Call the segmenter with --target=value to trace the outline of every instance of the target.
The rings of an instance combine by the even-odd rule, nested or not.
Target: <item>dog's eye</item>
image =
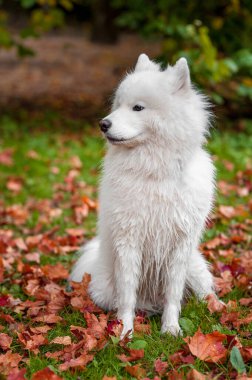
[[[140,111],[144,109],[144,107],[140,105],[136,105],[132,108],[134,112],[135,111]]]

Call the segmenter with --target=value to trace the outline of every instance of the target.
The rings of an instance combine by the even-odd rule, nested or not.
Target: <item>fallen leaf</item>
[[[226,305],[221,301],[217,298],[215,294],[211,294],[206,297],[208,310],[209,310],[211,314],[215,312],[219,312],[218,313],[225,311],[223,310],[226,310]]]
[[[227,294],[232,290],[233,284],[233,277],[230,271],[228,270],[221,272],[221,277],[214,277],[214,280],[216,288],[220,297],[221,297]]]
[[[13,371],[15,368],[15,370],[18,369],[18,365],[19,363],[22,359],[21,355],[20,355],[16,353],[12,353],[11,351],[7,351],[5,354],[0,355],[0,373],[3,374],[7,375]]]
[[[45,334],[52,329],[52,327],[45,325],[44,326],[30,327],[31,332],[33,332],[35,334]]]
[[[252,347],[241,347],[240,350],[242,356],[245,362],[248,362],[252,360]]]
[[[70,158],[70,163],[72,168],[75,169],[81,169],[82,167],[82,163],[79,157],[78,156],[74,156]]]
[[[30,262],[34,262],[39,264],[40,262],[40,254],[37,252],[32,252],[34,253],[29,253],[24,256],[26,260]]]
[[[250,306],[252,303],[252,298],[241,298],[239,301],[239,303],[243,306]]]
[[[71,337],[69,336],[61,336],[54,338],[50,343],[60,344],[65,345],[71,345],[72,341],[71,343]]]
[[[167,380],[184,380],[184,376],[176,370],[173,370],[167,373]]]
[[[4,279],[4,268],[3,259],[0,255],[0,283],[2,283]]]
[[[199,372],[195,369],[191,369],[187,374],[186,376],[186,380],[205,380],[208,378],[205,375]]]
[[[24,348],[37,354],[39,351],[38,347],[39,347],[48,343],[48,341],[46,337],[44,335],[40,334],[32,334],[27,330],[23,332],[17,334],[19,341],[23,344]]]
[[[155,360],[154,364],[154,368],[157,373],[161,376],[164,376],[167,370],[168,366],[168,365],[167,361],[163,361],[159,358]]]
[[[4,333],[0,333],[0,347],[4,350],[5,350],[9,349],[13,339],[8,335]]]
[[[126,354],[116,355],[122,362],[129,362],[138,360],[144,357],[144,349],[138,349],[140,350],[134,349],[129,349],[129,356],[125,355]]]
[[[66,279],[69,277],[69,273],[67,269],[60,263],[59,263],[55,265],[45,265],[41,267],[41,269],[45,276],[52,280]]]
[[[7,181],[6,185],[7,189],[13,192],[14,193],[18,194],[21,191],[23,187],[22,180],[19,178],[11,178]]]
[[[237,210],[232,206],[226,206],[222,205],[219,207],[219,211],[221,215],[228,219],[235,218],[233,217],[237,216]]]
[[[246,316],[246,317],[238,319],[233,322],[234,327],[239,328],[240,326],[244,324],[248,324],[252,322],[252,312],[250,313]]]
[[[33,319],[33,321],[38,322],[42,322],[50,324],[53,323],[51,324],[57,323],[62,321],[62,317],[58,316],[59,315],[49,314],[45,314],[40,316],[39,316]]]
[[[71,359],[68,361],[64,362],[64,363],[59,365],[59,370],[61,371],[65,371],[69,369],[69,368],[84,369],[86,365],[87,364],[93,360],[94,356],[95,355],[92,355],[84,353],[77,358],[75,359]]]
[[[27,378],[25,377],[26,371],[26,370],[27,369],[23,368],[19,370],[14,370],[14,372],[10,372],[7,378],[7,380],[26,380]]]
[[[146,372],[139,364],[135,364],[137,365],[131,366],[127,365],[125,368],[126,372],[130,374],[133,378],[134,377],[139,380],[146,375]]]
[[[63,378],[55,374],[50,368],[47,367],[43,369],[39,371],[38,371],[32,375],[31,380],[63,380]]]
[[[193,335],[195,336],[185,338],[184,341],[187,343],[192,354],[204,361],[215,363],[225,359],[227,355],[227,349],[223,346],[222,342],[226,339],[226,335],[221,333],[217,331],[207,334],[203,334],[199,328],[197,332]]]
[[[179,350],[181,351],[176,352],[173,354],[169,356],[169,362],[173,365],[184,363],[188,364],[192,364],[195,362],[195,358],[190,354],[184,352],[186,351],[182,350]]]
[[[4,306],[8,305],[9,301],[9,296],[5,295],[0,295],[0,307],[3,306]]]
[[[13,149],[9,148],[6,149],[0,152],[0,164],[7,166],[12,166],[13,164]]]
[[[85,230],[82,228],[68,228],[70,229],[66,229],[66,231],[70,236],[77,237],[81,237],[85,234]]]

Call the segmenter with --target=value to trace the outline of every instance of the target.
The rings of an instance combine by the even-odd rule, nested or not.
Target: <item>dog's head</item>
[[[190,74],[187,62],[185,58],[180,58],[173,67],[169,65],[163,72],[159,65],[150,60],[145,54],[140,54],[134,71],[126,76],[119,86],[115,94],[112,110],[110,114],[100,121],[100,127],[108,141],[115,145],[121,145],[127,147],[133,147],[144,142],[154,143],[158,140],[159,147],[161,142],[167,146],[182,144],[190,144],[190,146],[202,143],[204,133],[207,129],[208,121],[208,112],[205,111],[206,103],[203,96],[198,94],[191,85]]]

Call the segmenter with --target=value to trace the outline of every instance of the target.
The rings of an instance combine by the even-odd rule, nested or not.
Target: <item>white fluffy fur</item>
[[[162,332],[178,334],[180,330],[178,321],[181,303],[186,287],[191,288],[200,299],[213,291],[213,281],[206,262],[198,250],[198,246],[206,220],[212,205],[214,189],[214,167],[209,156],[202,147],[208,127],[209,115],[204,97],[191,87],[189,69],[186,61],[183,57],[173,67],[169,66],[164,72],[145,55],[141,53],[134,72],[126,76],[117,89],[111,113],[106,118],[112,122],[111,127],[105,135],[109,141],[107,154],[104,161],[103,174],[100,189],[100,208],[98,228],[98,236],[86,245],[72,272],[71,279],[80,282],[85,272],[91,273],[90,294],[95,303],[105,309],[116,309],[118,318],[123,320],[123,335],[129,330],[133,330],[134,312],[138,308],[162,312]],[[131,109],[137,104],[145,107],[141,112]]]

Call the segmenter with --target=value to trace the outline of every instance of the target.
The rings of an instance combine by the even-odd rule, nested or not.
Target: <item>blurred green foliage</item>
[[[101,11],[101,4],[108,4],[115,12],[117,16],[110,22],[115,22],[119,28],[134,31],[148,38],[158,39],[162,41],[162,54],[158,59],[164,63],[168,62],[173,63],[181,56],[186,56],[191,66],[192,79],[201,87],[207,89],[211,98],[216,104],[223,105],[224,110],[240,116],[244,114],[251,115],[251,111],[249,105],[252,99],[252,0],[213,0],[206,2],[199,0],[182,0],[178,2],[174,0],[157,0],[153,1],[137,0],[82,0],[13,0],[17,4],[28,11],[29,21],[24,29],[20,32],[19,36],[14,37],[8,27],[8,13],[0,10],[0,45],[9,48],[15,46],[20,56],[34,53],[22,42],[29,37],[37,37],[42,33],[66,24],[65,18],[69,12],[76,13],[81,9],[90,9],[90,14]]]
[[[161,38],[163,45],[163,53],[159,60],[163,62],[170,62],[174,63],[176,59],[182,56],[186,57],[191,65],[191,71],[193,80],[203,87],[208,89],[213,101],[219,104],[228,103],[238,109],[241,103],[252,100],[252,4],[251,0],[214,0],[207,2],[196,0],[187,1],[165,0],[148,1],[140,0],[128,0],[126,6],[124,0],[112,0],[113,6],[120,11],[116,22],[122,27],[126,27],[141,33],[145,36],[155,38]]]
[[[61,27],[65,25],[65,18],[66,12],[73,10],[74,4],[78,2],[78,0],[15,0],[15,3],[28,12],[29,18],[27,26],[20,31],[18,36],[10,31],[8,23],[9,13],[0,9],[0,47],[8,48],[15,47],[19,56],[34,55],[34,51],[29,48],[24,44],[24,40],[30,37],[39,37],[42,33],[47,32],[55,28]],[[0,6],[2,2],[0,1]]]

